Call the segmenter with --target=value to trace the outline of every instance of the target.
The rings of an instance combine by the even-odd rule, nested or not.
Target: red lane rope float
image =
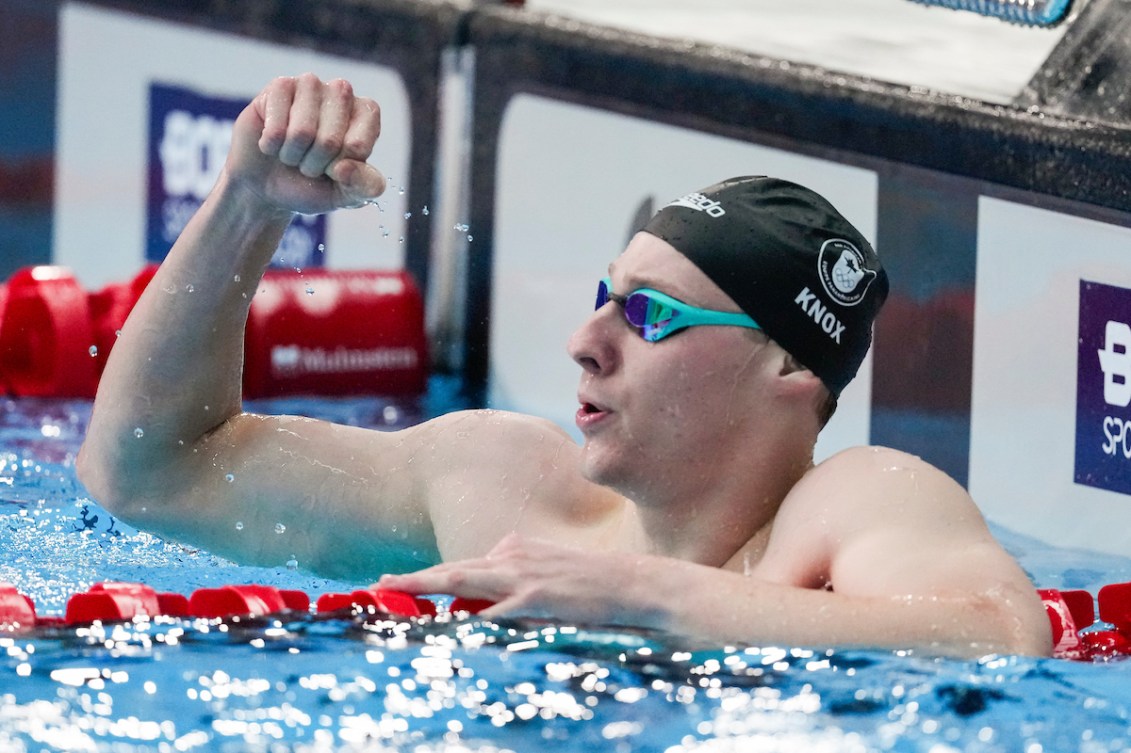
[[[14,586],[4,583],[0,583],[0,629],[14,629],[34,627],[37,623],[34,603],[30,598],[18,592]]]
[[[311,599],[305,592],[255,584],[228,585],[195,590],[189,597],[176,593],[161,593],[144,584],[120,582],[102,582],[69,597],[64,617],[37,616],[33,600],[20,592],[12,584],[0,583],[0,631],[27,629],[49,625],[75,626],[99,622],[129,621],[138,618],[168,617],[222,619],[265,616],[287,612],[311,613]],[[324,593],[315,602],[315,611],[320,614],[349,610],[358,610],[400,617],[434,617],[439,613],[436,605],[429,599],[394,590],[372,588],[356,590],[350,593]],[[474,614],[492,605],[490,601],[455,598],[449,606],[449,613],[465,612]]]
[[[244,397],[257,398],[301,394],[338,395],[413,395],[426,390],[428,359],[422,293],[404,270],[307,270],[302,273],[271,268],[258,283],[245,330]],[[18,269],[0,289],[0,395],[93,398],[110,350],[130,312],[158,269],[147,265],[130,281],[110,284],[98,291],[85,291],[69,268],[43,265]]]
[[[157,593],[152,587],[134,583],[106,582],[95,584],[87,592],[72,595],[68,601],[64,618],[65,625],[88,624],[95,621],[127,621],[137,617],[153,617],[163,615],[177,617],[188,616],[188,601],[181,594]]]
[[[437,616],[437,609],[434,603],[429,600],[402,592],[388,589],[361,589],[348,594],[340,593],[327,593],[319,597],[316,603],[317,613],[323,613],[356,608],[371,609],[397,616],[408,617]]]
[[[1090,660],[1131,655],[1131,582],[1107,585],[1101,588],[1094,600],[1090,592],[1082,590],[1039,589],[1052,629],[1055,658]],[[1098,601],[1100,622],[1096,622],[1095,605]]]
[[[7,282],[5,293],[0,299],[0,351],[4,352],[3,379],[6,391],[19,396],[42,397],[62,396],[93,397],[98,378],[96,363],[88,351],[94,343],[88,297],[70,272],[60,267],[38,266],[18,270]]]
[[[1079,659],[1084,657],[1084,650],[1078,627],[1081,623],[1077,619],[1064,592],[1053,589],[1037,589],[1045,607],[1050,623],[1054,656],[1061,658]],[[1074,596],[1072,602],[1079,602]]]
[[[70,597],[63,617],[37,616],[33,600],[8,583],[0,583],[0,631],[25,630],[48,626],[69,626],[157,617],[224,619],[265,616],[284,613],[311,613],[312,600],[305,592],[255,584],[230,585],[198,589],[188,597],[175,593],[161,593],[144,584],[104,581]],[[1052,628],[1055,658],[1092,660],[1131,656],[1131,582],[1103,585],[1095,598],[1086,590],[1038,589]],[[345,593],[324,593],[312,605],[318,614],[357,611],[407,618],[435,617],[438,613],[437,605],[428,599],[392,589],[368,588]],[[450,602],[447,612],[475,614],[493,605],[492,601],[457,597]]]
[[[495,602],[483,599],[475,599],[460,597],[455,597],[449,608],[452,613],[462,611],[471,614],[478,614],[483,610],[493,606]]]
[[[203,618],[226,618],[238,616],[262,616],[287,611],[309,611],[310,599],[304,592],[296,590],[281,590],[268,585],[229,585],[218,588],[200,589],[192,593],[188,601],[188,616]]]
[[[1114,630],[1095,631],[1084,636],[1095,653],[1105,655],[1131,655],[1131,582],[1118,584],[1109,584],[1099,590],[1098,596],[1100,620],[1114,626]]]

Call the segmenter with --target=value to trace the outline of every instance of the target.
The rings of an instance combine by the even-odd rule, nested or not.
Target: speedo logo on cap
[[[876,271],[867,269],[863,255],[856,246],[847,240],[837,238],[828,240],[823,243],[818,256],[818,275],[825,290],[832,299],[844,306],[854,306],[863,299],[870,285],[877,275]]]
[[[680,206],[703,212],[709,216],[717,218],[727,214],[719,202],[709,198],[701,193],[693,192],[671,202],[668,206]]]

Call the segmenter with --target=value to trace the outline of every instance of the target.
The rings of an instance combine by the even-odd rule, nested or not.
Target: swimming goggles
[[[684,328],[703,325],[736,326],[757,329],[762,329],[753,319],[744,313],[724,312],[694,307],[653,289],[641,288],[625,296],[613,294],[611,278],[604,278],[598,284],[595,309],[599,309],[611,300],[621,306],[629,324],[638,329],[642,338],[649,342],[656,342]]]

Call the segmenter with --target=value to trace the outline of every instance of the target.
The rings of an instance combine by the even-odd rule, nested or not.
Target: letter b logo
[[[1105,348],[1097,351],[1104,376],[1104,399],[1107,404],[1120,407],[1127,407],[1131,402],[1131,327],[1126,323],[1108,320],[1105,331]]]

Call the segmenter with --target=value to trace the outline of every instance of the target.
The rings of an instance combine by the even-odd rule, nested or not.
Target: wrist
[[[266,198],[265,194],[254,186],[251,181],[234,179],[225,167],[221,171],[216,183],[204,203],[213,205],[213,210],[242,224],[266,228],[289,225],[295,213],[291,210],[280,207]]]
[[[215,185],[179,236],[162,265],[162,273],[177,276],[176,286],[192,281],[197,286],[206,281],[239,278],[253,290],[257,280],[269,263],[293,215],[267,202],[253,190],[222,171]]]

